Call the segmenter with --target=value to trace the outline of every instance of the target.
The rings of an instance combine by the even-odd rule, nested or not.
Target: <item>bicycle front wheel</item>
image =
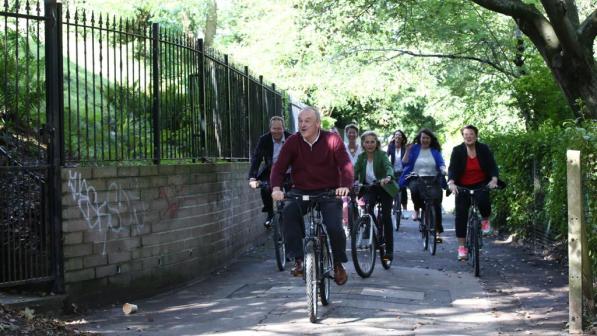
[[[375,264],[376,251],[375,246],[375,239],[372,222],[370,215],[364,215],[357,221],[351,231],[351,253],[356,272],[363,278],[367,278],[372,274]]]
[[[426,212],[427,214],[426,210],[420,218],[421,232],[423,244],[423,250],[428,250],[429,246],[429,232],[427,223]]]
[[[396,196],[394,200],[394,207],[393,211],[395,218],[395,231],[399,231],[401,223],[402,212],[400,191],[399,191]]]
[[[435,226],[436,220],[436,214],[434,206],[428,206],[425,212],[425,221],[426,225],[425,226],[428,232],[428,239],[429,251],[431,255],[435,255],[437,246],[437,234]]]
[[[306,286],[307,302],[308,314],[310,322],[315,323],[317,318],[318,285],[317,284],[317,269],[315,252],[315,248],[313,242],[308,242],[306,248],[304,270],[305,274]]]
[[[276,261],[277,267],[279,271],[285,271],[286,260],[285,243],[284,238],[281,232],[281,225],[280,214],[276,213],[272,219],[273,234],[272,236],[274,245]]]
[[[331,248],[328,239],[327,241],[327,236],[323,236],[322,239],[321,250],[319,254],[320,259],[319,261],[320,269],[319,292],[320,299],[323,306],[329,305],[330,301],[331,277],[330,272],[333,272],[333,268]]]
[[[472,248],[471,250],[472,254],[472,260],[475,278],[480,276],[480,259],[479,252],[480,254],[479,247],[480,223],[478,218],[472,218],[470,224],[468,225],[472,225],[472,238],[471,236]]]

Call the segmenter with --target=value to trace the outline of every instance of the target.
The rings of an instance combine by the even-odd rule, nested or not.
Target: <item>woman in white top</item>
[[[415,212],[424,207],[424,200],[421,194],[415,179],[409,179],[411,173],[416,173],[420,178],[429,179],[435,179],[440,172],[445,174],[446,168],[445,163],[441,153],[441,147],[436,137],[430,129],[421,129],[413,141],[414,144],[409,144],[403,160],[404,169],[399,182],[400,187],[408,187],[411,191],[412,200],[415,205]],[[437,187],[439,189],[435,193],[438,198],[434,200],[434,204],[436,214],[440,214],[436,219],[436,229],[438,242],[442,242],[438,235],[443,232],[441,213],[442,192],[440,188],[447,189],[447,184],[444,176]]]
[[[345,144],[345,148],[350,158],[353,165],[353,167],[358,157],[362,152],[362,148],[360,142],[361,141],[357,142],[359,129],[355,124],[349,124],[345,126],[344,131],[345,135],[348,140]],[[345,231],[348,236],[348,227],[347,229],[348,221],[348,197],[343,197],[343,223],[345,227]]]
[[[348,140],[345,144],[346,150],[353,164],[354,165],[358,157],[362,152],[361,143],[357,142],[359,130],[355,124],[350,124],[345,127],[345,135]]]

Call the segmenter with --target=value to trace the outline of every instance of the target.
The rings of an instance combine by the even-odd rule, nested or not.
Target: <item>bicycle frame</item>
[[[465,192],[469,195],[470,201],[470,206],[467,221],[467,225],[466,244],[469,251],[469,255],[473,257],[469,261],[471,262],[474,269],[474,274],[477,278],[480,274],[479,255],[479,250],[482,245],[482,236],[480,227],[481,219],[480,212],[478,208],[478,203],[475,194],[481,191],[490,189],[486,186],[475,189],[466,188],[466,187],[457,186],[459,192]]]

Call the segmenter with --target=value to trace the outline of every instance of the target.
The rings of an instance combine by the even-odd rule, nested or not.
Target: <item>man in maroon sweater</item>
[[[347,196],[354,179],[353,167],[342,140],[339,135],[322,130],[320,114],[315,108],[309,107],[302,109],[298,116],[299,132],[289,137],[282,148],[277,161],[273,166],[270,178],[270,184],[273,188],[272,197],[275,201],[284,199],[284,194],[281,190],[285,173],[290,166],[293,184],[293,191],[303,194],[314,194],[331,189],[335,189],[338,196]],[[346,251],[346,239],[342,225],[342,203],[340,199],[321,203],[322,216],[330,238],[334,261],[334,280],[339,285],[343,285],[347,280],[347,275],[341,263],[347,262]],[[306,210],[307,202],[288,202],[284,208],[283,213],[283,220],[288,256],[295,258],[295,265],[291,272],[295,276],[303,275],[303,256],[301,223],[303,219],[301,215]]]

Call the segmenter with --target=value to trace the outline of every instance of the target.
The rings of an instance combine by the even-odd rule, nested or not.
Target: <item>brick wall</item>
[[[248,163],[210,164],[126,167],[72,168],[62,169],[62,217],[64,257],[64,275],[67,293],[73,297],[100,299],[108,293],[115,299],[153,291],[198,277],[224,265],[265,237],[259,191],[248,188],[246,177]]]

